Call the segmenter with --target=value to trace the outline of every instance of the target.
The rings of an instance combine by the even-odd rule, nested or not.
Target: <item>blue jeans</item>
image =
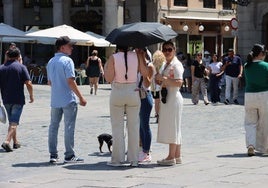
[[[233,77],[226,75],[225,76],[226,83],[225,94],[225,99],[226,99],[230,100],[231,98],[231,88],[233,85],[233,100],[236,100],[238,98],[239,82],[239,78],[237,77]]]
[[[5,107],[7,112],[9,123],[16,123],[18,125],[19,123],[23,108],[23,105],[15,104],[4,104]]]
[[[64,154],[66,159],[68,159],[75,155],[74,148],[74,137],[75,125],[77,114],[78,106],[77,108],[77,103],[73,102],[64,107],[60,108],[51,108],[51,120],[49,128],[48,142],[50,155],[53,156],[57,157],[58,155],[57,147],[58,139],[58,131],[61,119],[62,119],[62,115],[64,115],[64,126],[65,124],[64,131],[65,152]]]
[[[150,127],[150,116],[153,105],[153,100],[151,92],[148,92],[147,98],[141,99],[141,104],[139,116],[140,116],[140,137],[142,145],[143,151],[143,152],[148,153],[150,150],[151,145],[152,135]]]
[[[210,86],[209,84],[210,92],[211,102],[213,103],[220,102],[220,92],[221,94],[220,84],[221,76],[217,77],[215,74],[211,74],[210,77]]]

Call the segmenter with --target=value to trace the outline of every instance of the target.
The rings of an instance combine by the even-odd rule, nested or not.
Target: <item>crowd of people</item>
[[[220,60],[217,54],[205,51],[203,58],[201,52],[197,52],[192,60],[189,53],[185,56],[180,51],[177,55],[174,42],[168,41],[162,44],[161,49],[156,51],[152,55],[147,48],[133,48],[118,45],[115,53],[111,55],[103,68],[101,60],[98,56],[98,51],[94,50],[85,63],[90,86],[90,94],[97,94],[99,76],[103,75],[108,83],[111,83],[110,104],[109,102],[113,143],[111,159],[107,164],[113,166],[124,166],[129,165],[135,167],[144,162],[151,162],[151,143],[153,137],[150,126],[150,116],[154,107],[155,117],[157,118],[158,128],[156,139],[158,143],[168,144],[169,148],[167,155],[163,159],[157,160],[157,165],[170,166],[182,163],[181,145],[182,141],[181,129],[183,105],[183,97],[181,92],[190,92],[193,105],[198,105],[201,90],[205,106],[211,103],[215,105],[221,102],[222,81],[225,83],[225,95],[224,104],[228,105],[232,102],[237,105],[239,104],[238,95],[239,82],[244,70],[246,83],[245,90],[245,123],[247,152],[249,156],[255,155],[255,151],[268,153],[267,120],[266,115],[268,111],[268,106],[266,100],[268,88],[268,64],[263,60],[266,56],[266,48],[260,44],[255,44],[249,54],[244,65],[241,58],[235,54],[233,49],[228,49],[228,54]],[[46,66],[48,83],[51,87],[51,110],[50,123],[48,131],[48,148],[50,155],[49,163],[57,163],[59,158],[57,149],[58,137],[58,132],[62,116],[64,117],[64,138],[65,144],[64,163],[70,163],[84,162],[74,152],[74,140],[75,124],[78,111],[78,104],[86,107],[87,101],[81,93],[75,79],[75,69],[73,60],[69,57],[72,53],[74,43],[66,36],[62,36],[55,41],[56,52]],[[29,92],[30,103],[34,102],[32,83],[27,69],[22,63],[22,57],[19,49],[12,43],[5,55],[4,64],[0,66],[0,85],[2,101],[6,109],[9,122],[9,126],[6,140],[2,143],[2,147],[7,153],[21,147],[20,143],[17,137],[17,128],[25,103],[24,84]],[[128,139],[127,148],[125,142],[126,135]],[[210,94],[210,102],[208,98],[208,90]],[[13,149],[10,145],[13,140]],[[125,124],[127,133],[125,136]]]

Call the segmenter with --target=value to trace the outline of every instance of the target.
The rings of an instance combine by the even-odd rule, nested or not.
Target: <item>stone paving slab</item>
[[[247,157],[246,153],[243,124],[244,120],[244,105],[229,105],[219,104],[218,106],[204,105],[201,100],[198,105],[192,105],[189,94],[183,93],[184,103],[182,126],[183,143],[182,148],[183,164],[170,167],[161,167],[156,164],[156,160],[164,158],[168,151],[167,145],[156,143],[157,126],[152,112],[151,125],[153,137],[152,147],[153,162],[141,165],[137,168],[123,167],[110,167],[105,164],[111,159],[106,145],[102,146],[105,153],[99,154],[97,136],[102,133],[111,133],[109,114],[109,101],[110,85],[101,85],[97,96],[89,94],[89,86],[79,86],[89,104],[85,107],[79,107],[75,140],[75,148],[78,156],[84,158],[85,162],[81,164],[63,164],[63,155],[64,151],[63,140],[63,125],[59,131],[59,141],[58,146],[60,161],[58,165],[52,165],[48,164],[49,156],[47,142],[47,137],[50,109],[49,105],[50,99],[49,85],[34,85],[35,103],[25,105],[20,125],[18,129],[18,134],[22,147],[14,152],[7,153],[0,148],[0,188],[89,188],[94,187],[99,188],[103,187],[112,188],[145,188],[149,187],[160,188],[166,187],[173,188],[217,188],[226,187],[230,188],[237,187],[267,187],[268,179],[268,164],[266,156],[258,155],[254,157]],[[0,124],[0,139],[4,140],[7,130],[7,125]],[[243,101],[243,93],[240,93],[240,100]]]

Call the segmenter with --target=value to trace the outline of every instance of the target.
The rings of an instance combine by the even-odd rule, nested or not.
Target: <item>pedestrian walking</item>
[[[183,66],[181,62],[177,58],[175,55],[176,51],[174,42],[169,41],[162,44],[162,50],[166,58],[166,60],[164,64],[160,70],[160,73],[155,76],[156,80],[161,83],[162,87],[164,85],[168,92],[167,97],[165,103],[161,102],[160,107],[159,121],[158,125],[157,142],[167,144],[169,144],[169,152],[166,158],[156,161],[160,165],[168,166],[182,163],[181,162],[181,123],[183,103],[183,98],[180,92],[180,88],[183,83]]]
[[[9,44],[9,49],[16,48],[17,48],[16,43],[12,42]],[[18,61],[22,64],[23,64],[23,61],[21,53],[20,56],[17,60]],[[5,54],[5,58],[3,64],[6,64],[4,63],[8,61],[8,57],[7,54]],[[7,50],[6,53],[8,52]]]
[[[110,82],[112,87],[110,98],[110,111],[112,131],[113,141],[113,148],[111,160],[107,165],[116,166],[125,166],[127,163],[134,167],[138,166],[139,142],[140,136],[139,132],[140,124],[139,114],[140,110],[141,100],[139,95],[138,82],[138,72],[145,78],[149,75],[147,69],[145,62],[145,55],[143,50],[130,51],[128,47],[122,46],[117,45],[117,53],[111,55],[106,63],[104,68],[106,81]],[[124,116],[126,116],[126,122],[128,142],[127,149],[127,159],[125,159],[125,154],[126,150],[125,145],[124,122]]]
[[[231,88],[233,85],[233,93],[232,100],[233,98],[233,103],[238,105],[239,104],[238,97],[239,82],[241,77],[242,77],[243,72],[243,68],[242,61],[240,57],[236,55],[234,55],[234,51],[233,49],[229,49],[228,52],[228,56],[226,56],[223,60],[223,64],[222,69],[225,73],[226,88],[225,89],[225,99],[224,103],[227,105],[230,104],[231,100]]]
[[[88,57],[86,65],[86,73],[89,79],[90,89],[90,94],[93,94],[93,87],[94,89],[94,94],[97,95],[98,86],[99,82],[99,79],[102,74],[103,77],[103,73],[104,73],[101,59],[98,56],[98,52],[97,50],[93,50],[92,52],[92,56]]]
[[[268,120],[267,116],[268,112],[268,105],[267,101],[268,95],[268,63],[264,61],[265,56],[266,52],[264,45],[260,44],[255,44],[252,49],[247,56],[247,60],[244,67],[246,84],[245,91],[245,120],[246,142],[246,146],[248,150],[248,156],[252,156],[255,155],[255,150],[264,153],[268,153]]]
[[[222,64],[223,63],[219,61],[218,58],[217,54],[213,53],[215,54],[212,54],[212,61],[209,65],[208,67],[210,80],[209,88],[211,101],[213,105],[215,105],[219,102],[220,102],[221,87],[220,84],[221,78],[224,72],[224,71],[221,70]]]
[[[48,132],[48,143],[51,163],[55,163],[59,160],[57,147],[58,139],[58,129],[63,115],[64,117],[64,130],[65,154],[64,163],[70,163],[83,162],[84,160],[80,158],[75,155],[74,146],[74,141],[75,125],[77,114],[78,109],[77,105],[78,101],[81,106],[85,106],[87,102],[79,90],[76,83],[75,79],[75,75],[74,62],[69,56],[72,52],[74,43],[66,36],[62,36],[56,40],[55,44],[57,51],[54,56],[54,57],[49,60],[47,67],[48,84],[51,86],[51,117],[50,124]],[[79,101],[76,100],[78,96]]]
[[[206,82],[205,77],[207,77],[209,73],[208,69],[206,68],[202,61],[202,52],[201,54],[200,52],[196,54],[196,57],[191,66],[192,84],[192,101],[194,105],[197,105],[199,101],[199,97],[200,89],[203,96],[205,106],[209,104],[207,93],[207,86]]]
[[[6,152],[10,152],[21,147],[21,145],[18,140],[17,135],[17,128],[19,124],[21,115],[25,104],[24,86],[25,84],[29,94],[30,100],[29,102],[31,103],[34,101],[33,92],[33,88],[29,73],[28,72],[26,67],[20,63],[21,54],[19,49],[15,47],[8,49],[6,53],[7,60],[4,64],[0,66],[0,88],[1,92],[2,100],[7,112],[9,124],[8,133],[5,141],[3,142],[2,147]],[[11,148],[10,143],[13,139],[13,149]]]

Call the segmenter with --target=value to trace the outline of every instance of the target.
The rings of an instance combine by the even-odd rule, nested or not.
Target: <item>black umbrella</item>
[[[177,36],[177,33],[169,27],[160,23],[156,22],[138,22],[136,23],[126,24],[120,27],[115,29],[111,32],[110,32],[106,38],[106,40],[114,44],[122,46],[140,47],[144,47],[147,46],[161,42],[167,41]]]

